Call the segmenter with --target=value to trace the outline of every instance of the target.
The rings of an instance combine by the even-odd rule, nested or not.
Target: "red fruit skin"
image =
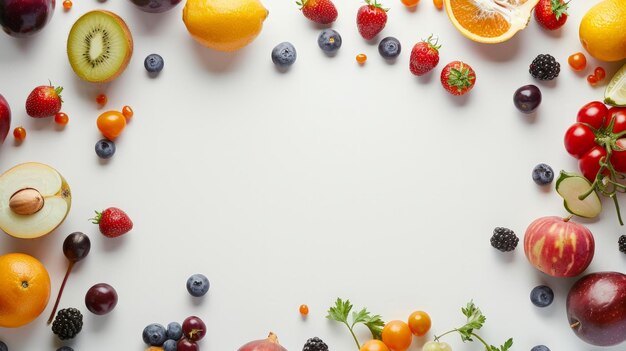
[[[133,222],[125,212],[118,208],[112,207],[104,210],[101,215],[99,222],[98,222],[101,233],[107,237],[113,238],[118,237],[129,232],[133,227]]]
[[[584,155],[579,159],[579,168],[584,177],[588,179],[591,183],[595,180],[600,169],[600,160],[606,158],[607,154],[606,149],[601,146],[597,145],[592,148]],[[608,170],[604,170],[603,174],[608,174]]]
[[[11,123],[11,111],[8,103],[4,97],[0,93],[0,144],[1,146],[9,132]]]
[[[595,248],[595,242],[592,233],[583,225],[555,216],[538,218],[528,226],[524,238],[524,251],[529,262],[540,271],[554,277],[574,277],[582,273],[589,265],[593,259]]]
[[[206,332],[206,326],[204,322],[199,317],[195,316],[190,316],[185,319],[182,324],[183,335],[188,339],[192,341],[196,342],[200,340],[205,336]]]
[[[599,101],[593,101],[584,105],[579,111],[577,115],[577,122],[585,123],[588,124],[595,129],[600,129],[607,124],[608,117],[609,111],[605,104]]]
[[[569,291],[566,302],[566,310],[569,323],[574,333],[581,339],[590,344],[598,346],[609,346],[616,345],[626,340],[626,275],[618,272],[598,272],[586,275],[576,282]]]
[[[338,16],[338,12],[334,4],[331,0],[303,0],[303,4],[301,8],[303,15],[307,18],[316,23],[321,24],[330,24],[334,22]]]
[[[60,111],[62,103],[61,97],[59,95],[62,88],[56,88],[52,86],[38,86],[30,93],[26,101],[25,107],[28,115],[34,118],[41,118],[53,116]]]
[[[614,168],[617,172],[626,173],[626,138],[621,138],[616,141],[616,145],[618,149],[614,149],[612,153],[611,159],[610,161]],[[623,150],[625,151],[618,151]]]
[[[369,40],[373,39],[378,34],[382,31],[386,24],[387,20],[387,14],[385,10],[378,6],[372,5],[362,5],[357,12],[357,27],[359,32],[364,39]]]
[[[589,150],[597,145],[595,141],[595,135],[589,126],[581,123],[575,123],[565,132],[564,142],[565,148],[568,153],[577,159],[582,158]]]
[[[178,341],[177,346],[177,351],[199,351],[199,347],[197,343],[189,340],[185,338],[182,338]]]
[[[567,12],[561,14],[561,15],[557,21],[552,5],[552,0],[540,0],[534,10],[535,18],[540,25],[546,29],[551,30],[556,30],[564,25],[568,17]],[[560,4],[564,4],[564,0],[558,0]]]
[[[622,132],[626,130],[626,107],[613,107],[608,110],[608,118],[606,119],[605,126],[607,127],[613,120],[613,125],[612,132],[617,134]]]
[[[437,49],[433,46],[427,42],[423,41],[414,46],[411,52],[409,66],[411,73],[417,76],[423,75],[429,72],[436,67],[439,61],[439,53]]]
[[[460,61],[453,61],[446,65],[442,70],[440,79],[443,86],[446,91],[453,95],[457,95],[458,96],[463,95],[470,91],[474,87],[476,80],[476,75],[472,67],[465,63]],[[468,74],[468,78],[463,86],[459,87],[452,85],[450,79],[454,74],[454,70],[464,71],[467,70]]]
[[[256,340],[249,342],[239,348],[238,351],[288,351],[284,347],[279,344],[276,335],[271,332],[267,339]]]

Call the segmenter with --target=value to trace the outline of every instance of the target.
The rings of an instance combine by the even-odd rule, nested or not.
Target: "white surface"
[[[360,38],[353,22],[359,1],[336,1],[340,15],[334,27],[344,39],[338,56],[327,58],[315,44],[320,29],[302,17],[293,1],[264,0],[270,12],[262,33],[252,45],[235,54],[216,53],[193,42],[181,21],[182,4],[168,13],[157,15],[140,12],[127,1],[79,1],[65,14],[59,1],[52,22],[37,36],[21,41],[0,34],[0,91],[13,107],[14,126],[25,125],[29,136],[21,146],[15,146],[11,135],[0,151],[0,170],[28,160],[49,163],[66,177],[73,191],[73,207],[65,223],[53,234],[31,242],[0,236],[1,252],[23,251],[41,259],[52,274],[53,290],[49,306],[38,320],[18,330],[0,329],[0,337],[14,351],[53,350],[60,345],[45,324],[67,264],[60,247],[67,233],[85,231],[92,240],[92,252],[73,272],[59,307],[79,307],[85,314],[85,330],[69,344],[77,350],[144,350],[140,332],[147,323],[181,321],[190,314],[202,317],[210,330],[200,345],[202,350],[235,350],[249,340],[263,338],[272,329],[290,351],[300,350],[308,337],[319,336],[335,351],[355,350],[345,326],[325,320],[326,310],[340,296],[389,320],[406,318],[415,309],[427,310],[433,320],[432,335],[464,324],[459,308],[472,298],[489,319],[481,333],[493,345],[514,337],[514,350],[528,350],[536,344],[546,344],[553,350],[593,350],[570,332],[565,315],[565,296],[574,279],[554,279],[541,274],[527,263],[521,244],[513,254],[501,254],[488,244],[494,226],[510,227],[522,238],[527,225],[538,216],[566,215],[557,192],[536,187],[529,176],[536,163],[545,162],[558,170],[576,170],[576,161],[563,150],[562,136],[583,104],[602,97],[603,87],[593,88],[567,66],[567,56],[582,49],[578,41],[578,22],[595,1],[576,1],[564,30],[547,34],[532,19],[529,28],[504,44],[491,46],[474,43],[461,36],[429,0],[423,0],[416,12],[406,11],[398,0],[387,1],[390,22],[379,37],[397,36],[404,48],[395,65],[382,61],[376,45]],[[125,18],[135,38],[135,53],[125,74],[107,86],[81,82],[70,69],[65,52],[66,36],[75,19],[94,7],[113,10]],[[100,136],[94,122],[99,113],[94,97],[103,91],[110,98],[106,110],[131,105],[136,115],[117,143],[118,151],[109,163],[100,163],[93,150]],[[624,229],[618,225],[612,205],[607,201],[600,220],[587,224],[596,237],[596,256],[588,271],[624,270],[626,257],[617,251],[617,239]],[[26,116],[23,105],[30,89],[49,80],[65,87],[63,109],[71,118],[66,130],[58,130],[52,120],[35,121]],[[450,97],[439,84],[439,72],[447,62],[460,59],[472,64],[478,75],[476,88],[466,97]],[[437,34],[442,44],[440,64],[434,72],[420,79],[407,71],[411,45],[432,33]],[[108,205],[124,208],[136,223],[133,232],[118,240],[105,239],[87,219]],[[111,283],[119,292],[119,305],[109,316],[97,317],[85,310],[84,293],[97,282]],[[552,53],[562,65],[562,73],[554,83],[537,83],[528,73],[527,66],[538,53]],[[520,115],[512,104],[512,94],[518,87],[531,83],[541,86],[544,101],[535,116]],[[285,74],[276,71],[270,59],[270,50],[281,41],[291,41],[298,50],[298,62]],[[206,274],[212,283],[208,296],[194,301],[184,289],[187,276],[199,272]],[[542,282],[555,288],[556,302],[545,310],[534,307],[527,298],[531,289]],[[153,51],[165,57],[165,68],[155,80],[147,77],[142,60]],[[479,344],[462,344],[456,335],[445,338],[457,350],[483,350]],[[306,322],[301,319],[297,307],[304,302],[312,309]],[[361,68],[353,57],[362,52],[370,58]],[[619,65],[603,64],[609,78]],[[364,343],[368,331],[359,327],[359,337]],[[587,74],[599,63],[590,58]],[[411,350],[425,342],[417,338]]]

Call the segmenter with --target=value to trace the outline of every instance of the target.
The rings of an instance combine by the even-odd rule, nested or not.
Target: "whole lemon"
[[[584,16],[579,27],[579,35],[581,43],[591,56],[603,61],[617,61],[626,58],[626,0],[605,0],[591,8]]]
[[[260,32],[269,12],[259,0],[188,0],[183,10],[183,20],[191,36],[203,45],[219,51],[234,51],[242,48],[254,40]]]

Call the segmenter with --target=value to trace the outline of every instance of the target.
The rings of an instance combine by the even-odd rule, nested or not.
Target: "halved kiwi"
[[[70,64],[72,68],[79,77],[90,82],[108,82],[118,77],[128,65],[133,52],[133,40],[129,29],[123,19],[111,12],[103,10],[96,10],[87,13],[80,17],[71,28],[67,43],[67,51]]]

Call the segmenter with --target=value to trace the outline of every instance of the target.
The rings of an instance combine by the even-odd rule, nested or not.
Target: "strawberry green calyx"
[[[63,100],[61,96],[61,92],[63,91],[63,87],[59,86],[58,87],[54,87],[54,91],[56,95],[60,100],[62,103],[63,101]]]
[[[94,224],[99,224],[102,218],[102,212],[94,211],[96,214],[96,216],[92,218],[88,219]]]
[[[301,10],[305,7],[309,0],[298,0],[300,1],[296,1],[296,4],[300,7],[300,11]]]
[[[556,20],[559,20],[562,15],[568,15],[567,11],[569,6],[569,1],[562,3],[561,0],[551,0],[551,8],[553,13],[554,13]]]
[[[430,48],[438,52],[442,45],[438,45],[438,37],[433,38],[433,34],[432,34],[425,40],[422,39],[422,41],[428,44]]]
[[[378,3],[378,0],[365,0],[365,3],[370,6],[377,8],[379,8],[386,12],[387,12],[391,9],[388,8],[384,8],[383,9],[382,4]]]
[[[449,86],[457,88],[458,92],[462,92],[466,88],[471,87],[475,78],[471,73],[470,69],[461,63],[458,68],[451,68],[447,82]]]

